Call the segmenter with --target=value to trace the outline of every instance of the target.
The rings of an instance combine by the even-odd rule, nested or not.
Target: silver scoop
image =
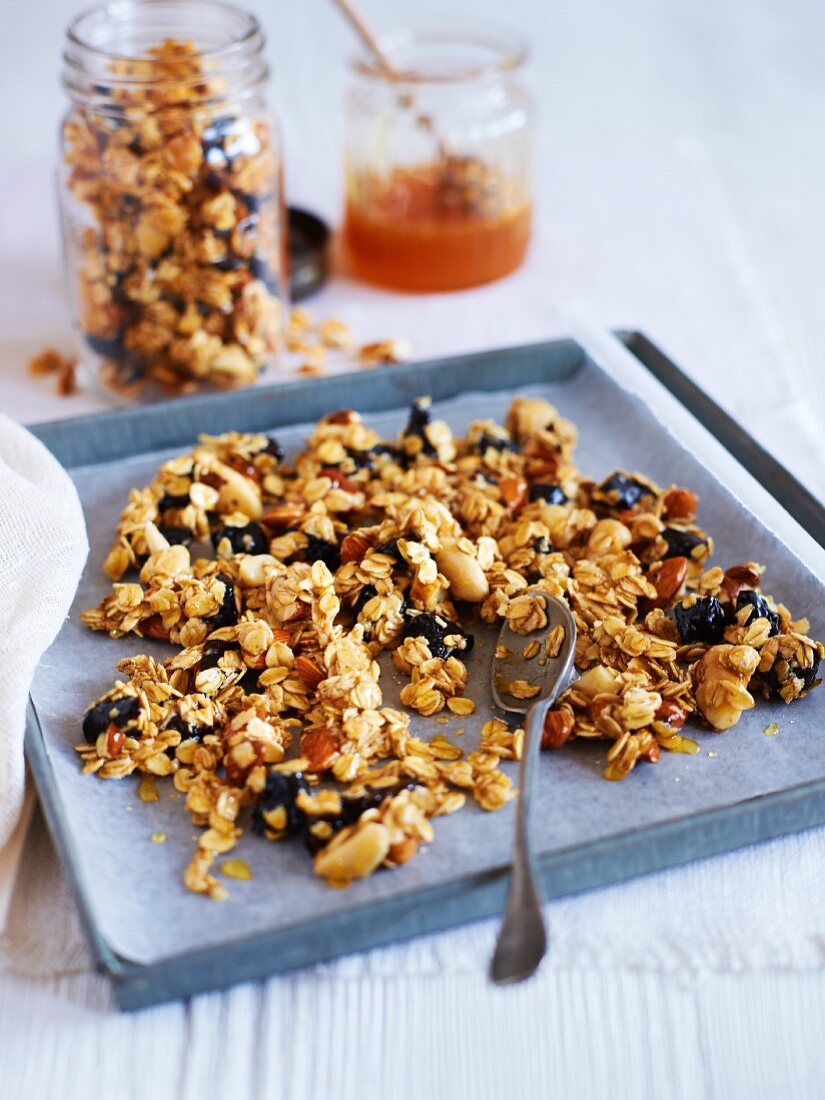
[[[522,594],[544,603],[547,624],[527,635],[515,633],[505,621],[491,668],[493,700],[504,710],[526,715],[525,736],[520,767],[511,876],[508,898],[490,969],[490,979],[498,985],[523,981],[535,972],[546,952],[547,944],[539,893],[529,843],[529,814],[534,776],[546,713],[569,682],[575,653],[576,627],[568,603],[539,590],[529,590]],[[556,626],[561,626],[565,632],[555,656],[547,656],[547,640]],[[509,690],[514,681],[516,692],[524,692],[535,686],[540,690],[528,698],[522,698]]]

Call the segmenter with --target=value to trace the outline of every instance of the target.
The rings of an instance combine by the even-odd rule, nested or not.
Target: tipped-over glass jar
[[[87,377],[126,397],[186,393],[204,387],[232,387],[253,382],[279,345],[285,307],[285,227],[280,150],[276,125],[262,94],[268,74],[260,29],[254,17],[216,0],[119,0],[83,13],[68,28],[62,81],[73,103],[61,125],[60,203],[66,275],[74,321],[82,342],[81,361]]]
[[[515,270],[525,257],[531,231],[530,158],[530,112],[528,100],[515,76],[526,56],[521,44],[497,35],[435,32],[403,34],[384,43],[391,72],[370,58],[354,62],[355,81],[346,102],[346,204],[343,237],[348,264],[355,275],[384,286],[411,291],[455,290],[495,280]]]

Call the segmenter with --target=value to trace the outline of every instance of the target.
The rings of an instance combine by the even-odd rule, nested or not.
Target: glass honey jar
[[[229,388],[252,383],[279,348],[286,304],[285,269],[286,237],[280,145],[276,122],[264,99],[268,73],[261,30],[253,16],[218,0],[115,0],[80,14],[67,30],[62,82],[72,102],[60,129],[59,196],[67,288],[78,338],[83,381],[127,398],[186,394],[202,388]]]
[[[531,233],[530,153],[531,124],[529,99],[517,80],[526,52],[517,41],[498,35],[451,32],[408,32],[382,42],[389,70],[373,58],[358,58],[353,65],[354,78],[345,107],[345,210],[342,237],[346,265],[355,276],[384,287],[419,292],[457,290],[493,281],[517,269],[525,257]]]

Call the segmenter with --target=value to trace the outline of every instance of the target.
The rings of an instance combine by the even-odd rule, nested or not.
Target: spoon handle
[[[349,0],[333,0],[333,2],[348,21],[367,49],[373,56],[388,79],[394,79],[397,75],[387,55],[381,46],[377,38]]]
[[[528,711],[522,759],[520,764],[513,858],[508,898],[505,913],[491,964],[490,977],[495,984],[506,984],[522,981],[534,973],[546,953],[547,941],[542,912],[541,901],[530,850],[528,822],[537,762],[545,716],[552,703],[552,696],[535,703]]]

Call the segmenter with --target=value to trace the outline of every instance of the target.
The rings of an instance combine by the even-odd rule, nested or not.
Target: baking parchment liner
[[[401,869],[380,872],[342,892],[331,889],[313,874],[310,857],[300,841],[272,843],[247,833],[232,855],[247,861],[255,876],[248,882],[227,881],[232,897],[218,904],[187,892],[180,881],[198,836],[169,780],[158,780],[159,802],[146,804],[137,799],[137,776],[110,782],[82,775],[72,745],[81,739],[80,720],[87,705],[115,682],[117,659],[142,651],[165,657],[175,649],[136,638],[116,640],[89,631],[79,622],[79,612],[97,603],[109,588],[100,568],[129,488],[146,484],[162,461],[186,447],[71,471],[85,510],[92,551],[69,619],[36,673],[32,694],[63,803],[64,824],[75,847],[93,921],[115,954],[143,965],[288,926],[504,866],[511,848],[512,806],[490,815],[469,802],[462,812],[435,820],[435,841]],[[533,814],[534,846],[538,854],[573,849],[596,840],[637,830],[642,845],[646,828],[825,777],[825,691],[823,687],[792,706],[761,700],[729,733],[715,734],[692,722],[685,731],[702,745],[698,756],[665,753],[657,765],[642,764],[622,783],[607,783],[601,776],[607,742],[579,743],[542,755]],[[640,401],[589,364],[567,381],[496,393],[468,393],[434,408],[460,434],[473,419],[502,418],[515,392],[546,397],[579,426],[578,466],[597,479],[616,468],[642,471],[662,484],[685,484],[700,493],[699,522],[715,539],[714,562],[723,566],[752,559],[766,565],[765,589],[811,622],[814,637],[825,631],[825,588],[799,560],[723,487],[698,456],[686,452]],[[489,664],[496,630],[477,629],[467,694],[477,702],[476,715],[440,723],[413,714],[412,728],[419,737],[447,736],[469,752],[477,743],[481,726],[491,715]],[[407,410],[368,415],[372,427],[392,438],[403,425]],[[382,684],[386,705],[396,706],[403,681],[385,657]],[[290,455],[299,449],[311,425],[282,429],[272,425]],[[778,723],[778,735],[765,737],[766,726]],[[161,831],[167,842],[154,844],[150,834]]]

